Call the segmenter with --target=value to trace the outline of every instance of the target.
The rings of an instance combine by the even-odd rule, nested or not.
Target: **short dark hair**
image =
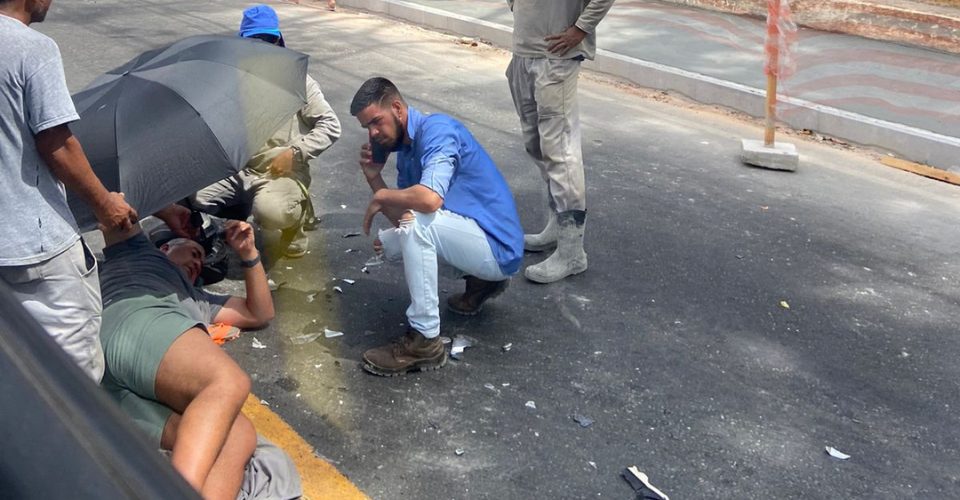
[[[373,104],[380,104],[386,99],[398,99],[402,102],[405,102],[396,86],[388,79],[381,77],[374,77],[365,81],[358,90],[353,98],[350,107],[350,112],[352,116],[356,116],[364,109]]]

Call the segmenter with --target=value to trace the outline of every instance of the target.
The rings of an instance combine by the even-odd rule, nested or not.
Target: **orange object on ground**
[[[237,339],[240,335],[241,330],[237,327],[221,323],[216,323],[208,326],[207,330],[210,337],[217,345],[223,345],[228,341]]]

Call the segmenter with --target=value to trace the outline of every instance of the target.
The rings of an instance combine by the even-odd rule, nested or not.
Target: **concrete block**
[[[798,168],[799,158],[795,145],[788,143],[776,142],[771,146],[766,146],[762,140],[756,140],[742,139],[741,150],[741,158],[744,163],[760,167],[777,170],[794,171]]]

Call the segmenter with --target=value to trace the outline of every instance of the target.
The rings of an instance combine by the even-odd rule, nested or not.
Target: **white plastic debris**
[[[825,451],[832,457],[841,460],[846,460],[852,457],[830,446],[826,446]]]
[[[251,347],[257,349],[263,349],[267,347],[266,345],[261,342],[255,337],[254,337],[251,344]]]
[[[342,288],[341,288],[338,286],[334,286],[333,288],[337,293],[341,293],[342,295],[343,291]]]
[[[384,262],[383,255],[375,255],[369,259],[365,262],[364,266],[369,267],[374,267],[382,265]]]
[[[456,450],[455,448],[455,453],[457,456],[461,456],[465,454],[465,450],[461,448],[457,448]]]
[[[352,285],[356,283],[356,280],[343,278],[345,279],[341,279],[341,281],[350,285]]]
[[[324,331],[324,336],[327,338],[333,338],[345,335],[343,333],[343,332],[336,331],[325,328]]]
[[[320,332],[314,332],[312,333],[308,333],[301,335],[290,337],[290,341],[295,345],[303,345],[312,342],[321,336],[323,334]]]
[[[361,235],[361,233],[359,232],[350,232],[343,234],[342,237],[345,238],[357,237]]]
[[[279,287],[275,281],[271,279],[268,279],[268,288],[272,291],[276,291]]]
[[[530,400],[525,403],[525,407],[532,409],[536,409],[536,405],[534,401]]]
[[[597,469],[597,464],[593,461],[588,461],[588,463],[592,468]]]
[[[365,266],[361,268],[361,272],[364,273],[369,274],[369,271],[367,267]]]
[[[571,415],[571,418],[582,427],[585,428],[591,426],[594,422],[594,420],[590,418],[580,414],[576,414]]]
[[[261,405],[270,407],[270,403],[265,400],[262,400],[261,398],[260,403]]]
[[[458,335],[453,338],[451,349],[450,356],[457,360],[460,360],[465,349],[473,346],[476,340],[471,337],[464,335]]]
[[[508,344],[504,344],[501,349],[502,349],[503,352],[507,352],[510,351],[513,345],[512,343],[506,343]]]
[[[497,391],[496,387],[492,384],[491,383],[488,383],[484,384],[484,386],[485,388],[490,390],[493,391]]]
[[[318,293],[307,294],[307,302],[310,303],[314,301],[317,294]]]
[[[348,207],[344,204],[342,204],[340,205],[341,209],[345,209]]]

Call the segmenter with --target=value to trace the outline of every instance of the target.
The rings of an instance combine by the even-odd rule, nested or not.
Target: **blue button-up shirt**
[[[512,194],[505,180],[490,157],[463,124],[449,116],[441,114],[424,115],[412,107],[408,107],[407,134],[412,143],[400,146],[397,157],[398,187],[402,189],[418,184],[426,186],[443,198],[443,209],[474,219],[484,232],[501,270],[506,275],[514,274],[520,269],[523,253],[523,233]]]

